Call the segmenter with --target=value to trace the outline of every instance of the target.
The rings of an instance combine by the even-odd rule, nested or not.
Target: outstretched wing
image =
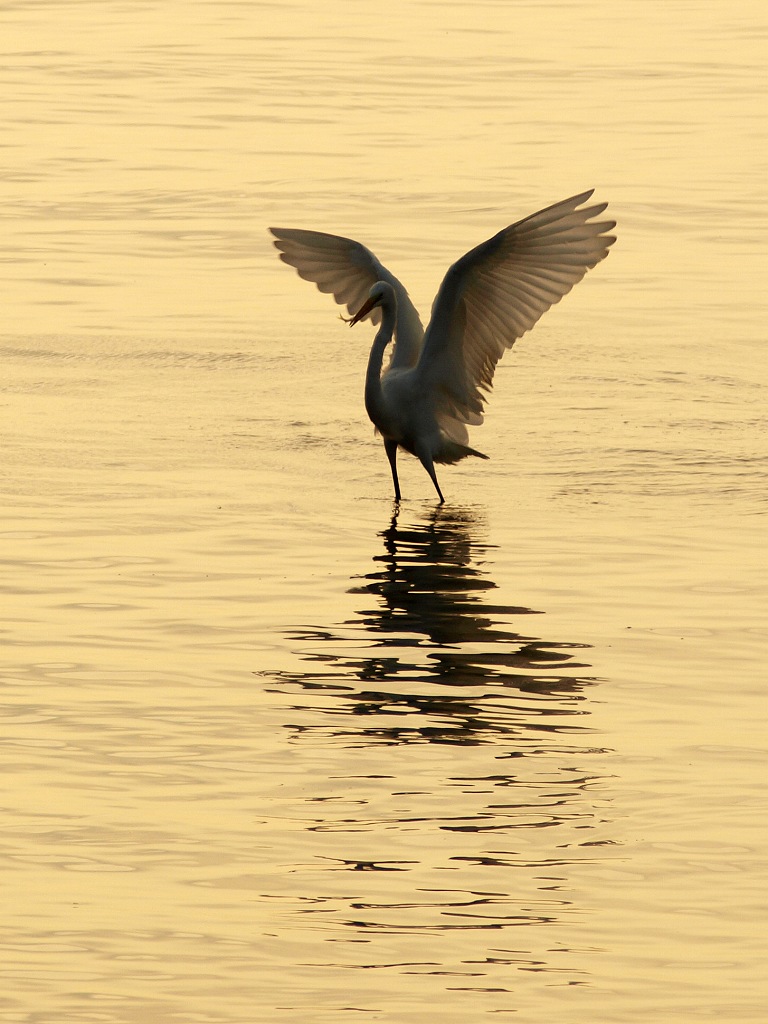
[[[607,207],[606,203],[582,207],[592,194],[592,190],[557,203],[508,227],[458,260],[447,272],[434,303],[432,317],[426,333],[418,371],[434,400],[437,418],[451,437],[467,433],[460,425],[482,423],[484,392],[490,391],[496,364],[504,353],[605,256],[616,238],[606,233],[616,226],[614,221],[594,221]]]
[[[385,281],[395,289],[398,302],[398,312],[395,332],[396,346],[392,361],[392,365],[413,366],[417,360],[424,334],[420,318],[405,289],[398,279],[385,268],[371,251],[356,241],[343,237],[316,231],[298,229],[270,228],[282,261],[295,268],[303,279],[314,282],[322,293],[332,293],[338,303],[345,306],[351,315],[355,315],[367,298],[370,289],[377,281]],[[381,319],[381,310],[378,306],[365,316],[377,326]]]

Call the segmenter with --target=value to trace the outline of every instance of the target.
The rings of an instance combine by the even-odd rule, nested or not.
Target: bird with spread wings
[[[405,288],[368,248],[351,239],[311,230],[271,228],[281,259],[349,310],[352,325],[368,318],[378,328],[369,357],[365,388],[365,402],[368,415],[383,438],[392,473],[396,501],[401,498],[396,462],[398,447],[416,456],[431,477],[441,503],[445,501],[436,476],[435,463],[455,463],[467,456],[488,457],[469,446],[467,427],[482,424],[485,394],[491,390],[495,366],[502,355],[605,256],[616,238],[610,233],[616,222],[598,219],[608,204],[585,205],[592,195],[592,189],[548,207],[505,228],[464,255],[449,268],[437,294],[426,333]],[[387,369],[382,372],[384,351],[394,339],[394,347]]]

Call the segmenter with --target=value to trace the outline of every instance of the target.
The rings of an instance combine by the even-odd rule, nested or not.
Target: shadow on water
[[[507,756],[536,753],[539,748],[584,750],[566,745],[569,738],[589,731],[576,720],[588,713],[587,691],[594,682],[583,659],[589,645],[544,637],[542,612],[494,600],[498,589],[491,576],[493,548],[483,541],[484,515],[476,507],[435,508],[420,522],[401,526],[397,510],[379,535],[380,551],[373,556],[374,569],[355,579],[348,593],[361,596],[356,617],[330,629],[315,626],[291,632],[291,640],[313,644],[301,653],[307,670],[277,675],[284,693],[286,687],[322,698],[311,706],[295,704],[295,709],[318,712],[326,721],[293,726],[298,733],[323,729],[339,739],[357,743],[435,743],[474,744],[508,742]]]
[[[508,992],[509,970],[554,971],[569,984],[582,984],[583,965],[559,932],[554,953],[550,935],[537,934],[579,913],[570,878],[575,863],[601,859],[613,841],[604,778],[585,764],[598,751],[589,722],[590,695],[597,682],[589,673],[586,644],[548,636],[543,612],[500,601],[482,511],[469,507],[440,508],[406,524],[396,514],[378,536],[370,570],[352,580],[353,616],[332,628],[313,626],[290,632],[303,664],[299,671],[271,674],[271,692],[280,695],[282,719],[294,742],[305,745],[315,774],[302,820],[306,835],[303,858],[311,848],[328,871],[355,871],[354,895],[318,896],[314,889],[304,895],[325,928],[351,929],[367,945],[377,932],[397,936],[399,963],[418,963],[437,974],[470,971],[493,982],[495,992]],[[423,960],[423,935],[460,936],[457,946]],[[501,939],[500,934],[527,926],[527,938]],[[360,755],[364,748],[375,750],[373,761]]]

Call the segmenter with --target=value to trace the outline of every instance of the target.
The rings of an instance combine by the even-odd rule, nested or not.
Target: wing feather
[[[611,220],[595,220],[606,208],[606,203],[583,206],[592,194],[592,190],[562,201],[509,226],[462,257],[448,270],[435,301],[417,370],[428,393],[433,396],[435,412],[441,425],[450,436],[455,436],[461,424],[482,422],[484,394],[491,389],[496,364],[503,354],[605,256],[616,238],[608,233],[616,224]]]
[[[424,335],[422,324],[406,290],[399,280],[383,266],[374,254],[360,243],[348,238],[316,231],[282,228],[269,228],[282,261],[295,268],[302,279],[315,283],[321,292],[332,294],[337,302],[346,308],[350,315],[355,315],[367,298],[371,287],[378,281],[385,281],[395,289],[398,301],[398,316],[395,331],[396,343],[391,365],[413,366],[417,361]],[[375,326],[381,322],[381,310],[377,306],[363,319],[370,319]]]

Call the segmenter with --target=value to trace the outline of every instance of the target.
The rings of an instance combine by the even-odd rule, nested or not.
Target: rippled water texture
[[[765,761],[766,561],[765,46],[768,24],[763,2],[426,3],[47,2],[1,4],[0,173],[3,445],[1,681],[3,802],[0,1020],[20,1024],[466,1023],[472,1021],[757,1024],[765,1019]],[[500,363],[486,423],[471,439],[491,459],[442,468],[443,508],[419,464],[402,458],[403,504],[393,508],[388,463],[363,411],[362,386],[371,328],[343,326],[332,303],[278,261],[265,230],[271,224],[328,230],[363,240],[404,282],[424,315],[449,262],[509,222],[592,186],[619,223],[612,253]]]

